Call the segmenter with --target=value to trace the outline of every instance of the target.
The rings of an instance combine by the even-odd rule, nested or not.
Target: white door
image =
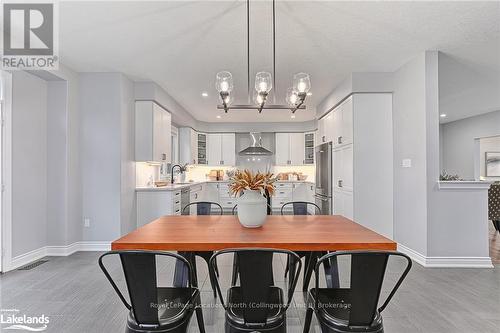
[[[221,150],[222,138],[221,134],[207,134],[207,165],[221,165],[222,161],[222,154]]]
[[[289,160],[291,161],[290,164],[295,165],[301,165],[305,164],[305,142],[304,133],[289,133],[289,142],[290,156]]]
[[[289,133],[276,133],[276,151],[275,155],[276,161],[276,165],[286,165],[290,164],[290,158],[289,154],[290,150],[290,138]]]
[[[222,148],[221,146],[222,154],[222,164],[225,165],[230,166],[234,166],[236,163],[235,139],[235,134],[233,133],[224,133],[221,138],[222,142]]]

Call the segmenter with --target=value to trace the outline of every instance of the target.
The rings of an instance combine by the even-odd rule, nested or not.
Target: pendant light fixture
[[[253,95],[253,102],[256,104],[240,105],[231,105],[233,86],[233,81],[232,74],[228,71],[222,71],[217,73],[216,78],[216,88],[219,93],[222,104],[217,106],[218,109],[224,109],[225,113],[230,109],[256,109],[260,113],[265,109],[290,109],[292,113],[299,109],[306,109],[304,103],[308,93],[311,88],[311,84],[309,75],[305,73],[298,73],[293,76],[293,84],[291,88],[288,88],[285,100],[287,105],[266,105],[267,99],[272,88],[275,87],[276,77],[276,55],[275,57],[276,41],[275,37],[276,31],[276,21],[275,0],[272,1],[273,9],[273,75],[268,72],[258,72],[255,77],[254,86],[256,93],[251,95],[250,82],[250,2],[251,1],[247,0],[247,93],[249,97]]]

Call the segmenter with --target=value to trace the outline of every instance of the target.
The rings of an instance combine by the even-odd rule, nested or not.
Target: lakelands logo
[[[2,69],[41,70],[53,70],[58,68],[58,45],[57,2],[35,3],[4,2],[2,5],[3,29],[3,52],[1,62]]]
[[[21,314],[18,309],[0,309],[0,331],[5,330],[18,330],[34,332],[41,332],[46,330],[50,321],[49,317],[43,314],[38,316],[29,316],[25,314]]]

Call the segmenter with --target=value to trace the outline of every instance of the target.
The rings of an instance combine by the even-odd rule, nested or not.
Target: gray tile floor
[[[22,313],[28,315],[39,315],[44,314],[51,319],[46,332],[70,333],[75,332],[123,332],[125,326],[126,310],[101,272],[97,264],[98,253],[77,253],[68,257],[50,257],[48,262],[30,271],[13,271],[0,276],[0,309],[17,309]],[[500,269],[425,269],[415,263],[412,270],[391,303],[383,314],[386,333],[413,332],[439,333],[480,332],[500,332]],[[204,314],[207,332],[223,332],[224,311],[213,298],[207,275],[206,264],[201,260],[197,262],[198,270],[198,277],[202,292],[202,300],[205,305]],[[288,313],[288,332],[301,332],[304,318],[303,295],[300,291],[301,281],[294,295],[293,304]],[[224,289],[229,285],[231,266],[231,258],[219,261],[222,284]],[[284,258],[275,258],[276,284],[284,286]],[[385,291],[396,279],[395,271],[402,266],[397,263],[390,263],[388,271],[388,285],[383,287]],[[111,272],[122,282],[118,262],[111,262]],[[198,332],[195,319],[191,323],[190,332]],[[314,321],[311,332],[320,332]],[[163,272],[171,273],[170,267],[166,267]],[[341,282],[345,280],[346,276],[341,275]]]

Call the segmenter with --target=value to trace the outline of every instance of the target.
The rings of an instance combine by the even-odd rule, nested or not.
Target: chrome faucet
[[[182,170],[182,166],[181,166],[178,164],[175,165],[173,165],[171,169],[171,184],[174,184],[174,168],[177,167],[179,168],[180,173],[184,172]]]

